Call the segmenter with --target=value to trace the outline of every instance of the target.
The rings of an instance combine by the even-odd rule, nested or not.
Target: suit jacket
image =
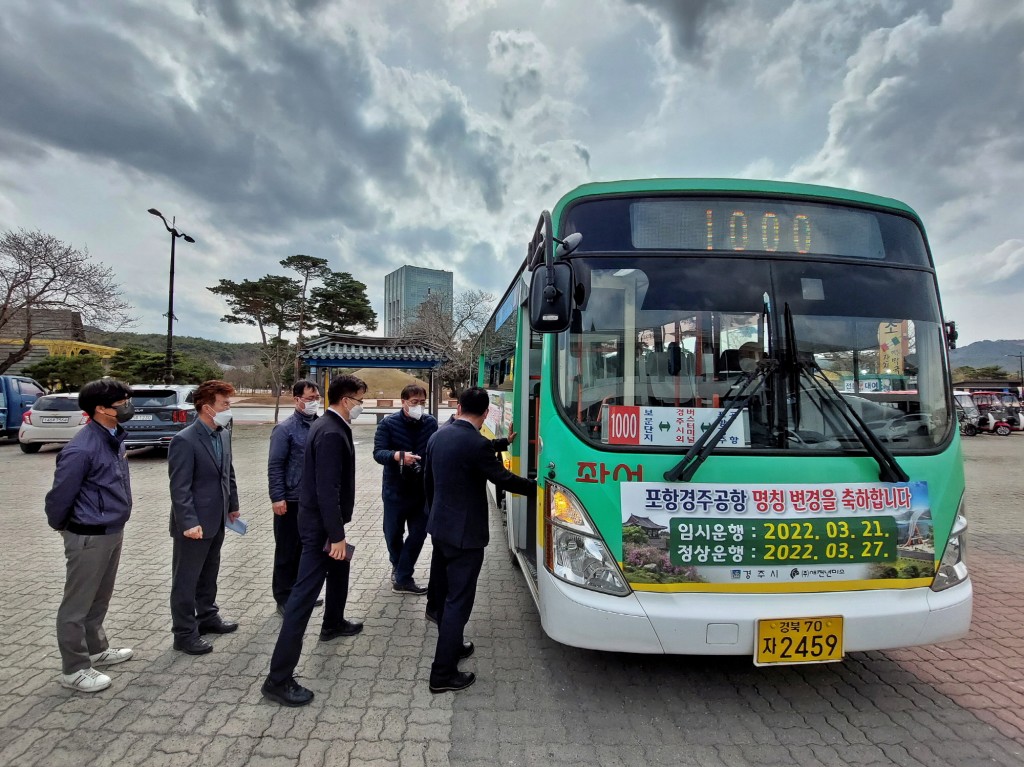
[[[224,429],[220,431],[223,450],[223,459],[218,466],[208,428],[198,419],[173,437],[170,443],[167,462],[170,482],[171,509],[169,530],[172,537],[182,536],[185,531],[201,524],[204,538],[213,538],[222,531],[228,513],[240,509],[235,476],[232,463],[231,432]]]
[[[299,496],[298,523],[300,536],[304,543],[322,544],[328,541],[336,543],[346,538],[344,525],[352,520],[355,497],[355,457],[351,428],[340,415],[329,409],[310,428],[307,438]]]
[[[484,548],[489,542],[488,500],[486,486],[488,479],[512,493],[527,494],[535,492],[536,482],[511,473],[500,462],[491,443],[469,421],[457,420],[433,435],[429,441],[424,463],[424,479],[428,512],[428,531],[434,539],[459,548]]]

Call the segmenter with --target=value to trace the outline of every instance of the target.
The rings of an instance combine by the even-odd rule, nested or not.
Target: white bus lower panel
[[[941,642],[961,637],[969,630],[972,606],[972,588],[970,580],[940,593],[926,588],[830,593],[781,594],[687,593],[636,592],[626,597],[615,597],[565,584],[541,567],[538,576],[542,623],[549,636],[565,644],[593,649],[643,653],[714,655],[753,655],[757,619],[842,615],[844,619],[844,647],[846,652],[876,650]]]

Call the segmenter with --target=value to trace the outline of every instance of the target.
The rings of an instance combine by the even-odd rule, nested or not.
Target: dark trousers
[[[447,580],[444,600],[437,614],[439,626],[435,654],[430,677],[431,683],[442,683],[450,680],[458,671],[457,665],[459,655],[463,647],[465,626],[471,614],[475,600],[476,588],[484,557],[484,549],[462,549],[434,540],[432,545],[443,561]]]
[[[432,549],[428,584],[427,589],[426,613],[436,617],[440,614],[447,592],[447,573],[445,559],[436,545]]]
[[[412,580],[415,565],[425,541],[427,520],[423,505],[411,505],[407,502],[399,502],[384,498],[383,529],[390,561],[394,569],[395,583],[405,583]],[[408,535],[404,535],[407,527]]]
[[[274,565],[272,579],[272,590],[275,601],[282,606],[286,604],[296,580],[302,551],[302,544],[298,530],[298,501],[287,501],[287,512],[282,515],[274,515],[273,519],[275,543]]]
[[[272,657],[268,678],[274,684],[282,684],[292,678],[300,657],[303,638],[320,591],[326,581],[325,607],[322,628],[325,631],[340,627],[344,622],[350,571],[349,560],[333,560],[323,549],[323,537],[317,543],[304,541],[301,556],[298,575],[285,608],[281,629]]]
[[[225,529],[221,526],[215,537],[196,540],[177,534],[173,537],[172,566],[172,579],[170,601],[172,620],[172,631],[176,639],[185,640],[198,637],[198,625],[211,622],[217,617],[219,609],[216,603],[217,585]]]
[[[108,609],[114,586],[122,547],[123,531],[107,535],[91,536],[62,531],[66,561],[66,579],[63,598],[56,617],[57,638],[64,675],[92,667],[90,656],[108,650],[108,642],[102,625]]]

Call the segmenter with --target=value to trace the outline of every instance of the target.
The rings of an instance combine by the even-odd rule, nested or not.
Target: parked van
[[[24,413],[30,409],[37,398],[46,393],[44,387],[35,380],[29,377],[14,375],[1,375],[0,380],[0,438],[10,438],[17,437],[22,421]]]

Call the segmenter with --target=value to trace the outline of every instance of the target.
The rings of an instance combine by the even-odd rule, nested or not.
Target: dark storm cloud
[[[726,16],[732,9],[735,3],[731,0],[625,0],[630,4],[646,7],[663,19],[672,31],[673,50],[678,58],[683,59],[701,55],[709,30],[718,18]]]
[[[456,175],[474,180],[478,185],[488,211],[492,213],[501,212],[506,188],[502,180],[502,167],[508,165],[503,160],[505,146],[499,137],[470,126],[464,107],[452,99],[443,104],[440,111],[431,121],[423,139],[435,152],[439,161]]]
[[[250,228],[272,230],[298,222],[333,219],[357,230],[378,225],[387,214],[370,200],[369,185],[396,202],[418,195],[423,187],[410,171],[409,160],[414,143],[433,148],[437,163],[466,184],[478,187],[488,209],[500,210],[504,192],[499,175],[500,140],[470,127],[462,107],[447,103],[423,135],[420,120],[393,109],[374,121],[366,114],[381,98],[362,39],[351,29],[342,39],[324,37],[314,21],[305,26],[250,14],[247,6],[230,2],[200,3],[201,17],[173,17],[153,7],[126,6],[119,20],[132,16],[126,26],[68,5],[32,6],[8,13],[0,30],[0,93],[4,93],[4,108],[0,113],[0,150],[15,151],[19,144],[58,148],[147,174],[157,174],[204,200],[212,216]],[[126,33],[125,27],[161,32],[149,41]],[[296,1],[295,6],[310,13],[318,3]]]

